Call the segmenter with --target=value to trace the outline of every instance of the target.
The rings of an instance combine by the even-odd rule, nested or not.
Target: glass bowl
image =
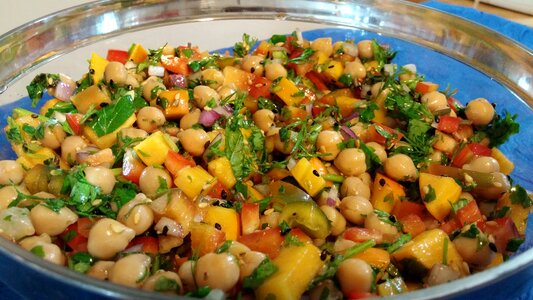
[[[167,42],[171,45],[194,44],[202,49],[213,50],[231,46],[244,32],[263,40],[274,34],[288,34],[298,28],[308,40],[323,36],[331,36],[335,39],[377,39],[398,51],[395,64],[416,63],[419,73],[425,74],[427,80],[457,88],[456,98],[465,103],[478,97],[484,97],[496,103],[498,112],[505,110],[517,115],[522,131],[500,149],[517,165],[512,178],[528,190],[533,190],[533,180],[530,175],[533,170],[531,150],[533,146],[533,54],[524,47],[490,30],[454,16],[404,1],[371,0],[361,1],[332,1],[292,0],[288,1],[232,0],[172,1],[152,0],[148,1],[100,1],[64,10],[29,23],[0,36],[0,103],[1,127],[5,126],[6,118],[14,107],[31,108],[24,88],[36,74],[43,72],[61,72],[79,79],[87,70],[86,61],[94,51],[102,55],[110,48],[124,49],[134,42],[154,50]],[[28,298],[137,298],[171,299],[169,296],[132,289],[97,280],[49,263],[5,240],[0,239],[0,264],[5,271],[0,274],[0,280]],[[495,283],[506,279],[506,288],[513,289],[533,275],[533,249],[529,249],[497,267],[453,282],[399,296],[398,299],[424,299],[505,295]],[[15,157],[4,136],[0,141],[0,159]]]

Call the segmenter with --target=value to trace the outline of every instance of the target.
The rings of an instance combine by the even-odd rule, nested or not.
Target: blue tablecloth
[[[472,9],[459,6],[445,4],[435,1],[426,1],[424,5],[465,18],[485,26],[501,33],[521,43],[530,49],[533,49],[533,29],[524,25],[518,24],[497,16]],[[471,299],[533,299],[533,266],[523,272],[515,275],[498,284],[498,286],[488,287],[466,298]],[[8,288],[0,282],[0,299],[20,300],[24,299],[14,291]],[[510,289],[508,287],[512,281],[514,288]],[[515,288],[518,284],[521,288]]]

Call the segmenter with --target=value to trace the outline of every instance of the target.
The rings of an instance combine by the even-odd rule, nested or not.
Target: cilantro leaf
[[[88,126],[92,128],[99,137],[103,136],[112,132],[119,128],[135,112],[135,108],[132,104],[132,98],[130,95],[126,95],[121,98],[114,104],[109,105],[105,107],[98,111],[92,121],[87,124]]]
[[[287,38],[285,35],[281,35],[275,34],[269,39],[269,42],[275,45],[275,44],[280,43],[285,43]]]
[[[516,204],[520,204],[524,208],[528,208],[533,205],[533,201],[529,196],[527,192],[522,186],[518,185],[517,185],[513,187],[512,187],[511,191],[510,196],[511,203]]]
[[[158,292],[163,292],[174,291],[179,292],[180,288],[180,286],[177,282],[176,280],[162,276],[156,280],[156,281],[154,285],[154,290]]]
[[[316,51],[311,48],[305,48],[302,53],[298,56],[288,60],[287,63],[302,64],[308,62],[309,59]]]
[[[429,203],[435,200],[436,198],[436,194],[435,190],[431,185],[427,185],[427,190],[426,194],[423,199],[423,200],[425,203]]]
[[[51,88],[56,86],[60,82],[59,74],[54,74],[42,73],[37,75],[26,88],[29,96],[32,100],[32,107],[35,107],[39,100],[42,99],[44,92],[47,88]]]
[[[233,50],[234,55],[238,57],[243,57],[248,54],[250,50],[257,42],[257,38],[253,37],[253,38],[249,35],[245,33],[244,33],[242,37],[242,41],[240,42],[235,43]]]
[[[31,248],[30,252],[42,258],[44,258],[45,255],[44,250],[42,245],[38,245]]]
[[[514,134],[519,133],[520,125],[514,120],[518,117],[516,114],[511,116],[508,112],[505,112],[504,116],[496,115],[490,124],[484,130],[487,136],[490,140],[490,147],[496,147],[503,144]]]
[[[412,235],[409,233],[401,235],[394,243],[393,243],[388,246],[386,250],[390,253],[392,253],[401,248],[401,247],[412,239]]]
[[[273,274],[277,272],[278,270],[277,266],[272,263],[269,258],[265,258],[257,267],[252,274],[248,276],[243,279],[243,288],[250,289],[255,289],[261,285],[265,280]]]
[[[152,65],[156,65],[160,62],[162,54],[163,49],[165,45],[157,49],[149,49],[149,54],[147,60],[146,60],[142,62],[137,65],[137,72],[140,72]],[[134,45],[133,43],[132,47],[132,49]]]
[[[374,149],[369,147],[365,144],[362,141],[359,146],[360,146],[360,149],[364,152],[365,156],[366,165],[368,170],[372,170],[378,167],[382,164],[380,159],[379,158],[375,153]]]
[[[6,136],[10,143],[15,144],[23,144],[24,142],[20,129],[18,125],[12,117],[8,117],[7,121],[8,125],[8,127],[6,127]]]

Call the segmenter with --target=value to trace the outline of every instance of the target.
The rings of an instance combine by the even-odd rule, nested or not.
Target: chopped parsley
[[[265,258],[257,267],[252,274],[248,276],[243,279],[243,288],[250,289],[255,289],[261,285],[265,280],[273,274],[277,272],[278,270],[277,266],[273,264],[269,258]]]
[[[233,52],[236,57],[243,57],[248,54],[251,49],[257,42],[257,38],[251,36],[245,33],[244,33],[242,37],[242,41],[235,43],[234,47],[233,48]]]
[[[175,279],[168,278],[164,276],[160,276],[156,281],[154,285],[154,290],[158,292],[165,292],[172,291],[179,292],[180,290],[180,286]]]
[[[153,49],[149,49],[149,54],[147,60],[146,60],[142,62],[137,65],[137,72],[141,72],[142,71],[150,66],[154,66],[158,64],[160,62],[162,54],[163,49],[165,45],[155,50]],[[133,48],[135,44],[133,44],[132,47]]]
[[[483,130],[486,135],[490,140],[490,145],[489,143],[490,148],[499,146],[503,144],[513,135],[519,132],[520,125],[514,120],[518,117],[516,114],[511,116],[508,112],[504,112],[504,116],[496,115],[490,124]]]
[[[386,250],[390,253],[392,253],[401,248],[401,247],[412,239],[412,235],[409,233],[401,235],[394,243],[393,243],[388,246]]]
[[[44,250],[42,245],[36,245],[38,246],[34,246],[30,251],[32,253],[42,258],[44,258],[45,255]]]
[[[32,81],[26,88],[29,96],[32,100],[32,107],[35,107],[39,100],[41,100],[46,89],[56,87],[60,80],[59,74],[55,74],[41,73],[35,77]]]
[[[107,106],[99,110],[94,116],[92,121],[87,123],[87,127],[88,126],[93,129],[98,136],[101,137],[115,131],[127,121],[135,111],[135,107],[132,105],[133,101],[131,95],[126,95],[121,98],[115,103]]]
[[[511,188],[510,199],[511,203],[516,204],[522,205],[523,208],[528,208],[532,206],[533,205],[533,201],[532,200],[529,196],[527,192],[523,187],[519,185],[516,185]]]
[[[431,185],[426,185],[427,191],[423,199],[423,200],[425,203],[429,203],[435,200],[436,199],[436,195],[435,190]]]
[[[287,63],[302,64],[308,62],[310,57],[316,52],[316,51],[311,48],[305,48],[302,53],[298,56],[288,60]]]

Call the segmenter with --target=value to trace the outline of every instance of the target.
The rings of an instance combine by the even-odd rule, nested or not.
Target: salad
[[[312,299],[350,299],[394,295],[455,280],[503,263],[522,244],[533,201],[525,189],[509,180],[514,164],[497,148],[520,128],[512,114],[498,114],[488,99],[471,99],[465,107],[454,98],[455,90],[425,80],[413,64],[398,66],[392,62],[396,52],[375,40],[335,41],[327,37],[307,41],[297,31],[290,35],[277,35],[260,42],[246,34],[229,52],[209,54],[191,45],[179,46],[165,45],[152,51],[133,43],[128,51],[109,49],[105,58],[93,52],[86,75],[76,81],[64,74],[40,74],[26,87],[34,105],[45,100],[38,113],[16,107],[4,131],[18,159],[0,161],[0,235],[48,261],[103,280],[147,290],[196,297],[280,299],[298,299],[305,295]]]

